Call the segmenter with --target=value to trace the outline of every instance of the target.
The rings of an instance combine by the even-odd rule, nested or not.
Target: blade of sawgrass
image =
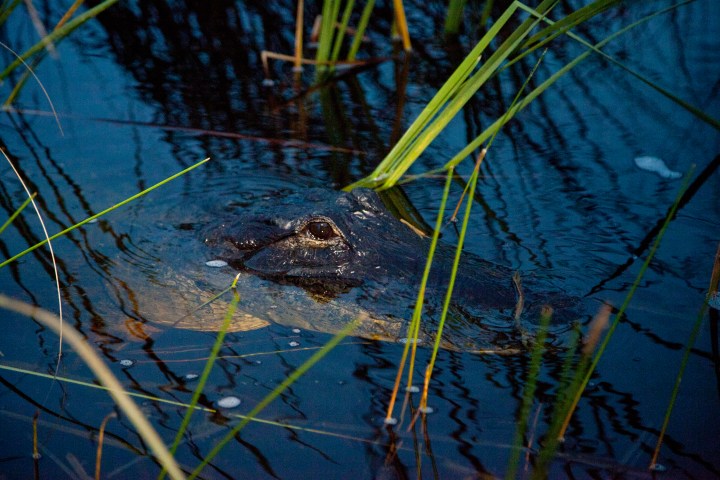
[[[337,28],[330,60],[334,62],[338,60],[340,52],[347,29],[354,4],[354,0],[348,0],[346,3],[341,22],[339,27]]]
[[[574,353],[581,340],[582,336],[580,326],[576,325],[573,329],[572,334],[568,343],[568,349],[562,365],[557,388],[557,393],[552,411],[553,413],[548,430],[545,436],[535,464],[532,478],[539,480],[547,478],[547,472],[549,463],[554,457],[560,443],[557,437],[559,431],[563,420],[562,412],[566,411],[568,399],[573,396],[572,389],[573,379],[584,376],[581,363],[573,369],[574,357]]]
[[[22,0],[13,0],[11,1],[4,1],[2,5],[0,5],[0,25],[4,24],[17,6],[19,5]]]
[[[2,154],[10,166],[21,185],[26,193],[28,199],[32,205],[42,229],[45,237],[45,243],[47,243],[52,263],[57,296],[58,308],[58,316],[60,320],[59,341],[59,345],[55,372],[59,371],[62,356],[63,338],[63,331],[62,327],[63,321],[63,315],[62,298],[60,285],[60,281],[55,254],[45,223],[38,207],[34,200],[36,193],[31,193],[20,173],[8,156],[5,150],[0,150]]]
[[[120,383],[103,361],[89,345],[81,334],[70,324],[63,327],[64,338],[92,371],[107,390],[115,402],[131,422],[148,445],[158,460],[174,479],[181,479],[185,477],[172,456],[167,449],[159,435],[124,389]],[[59,334],[61,330],[59,318],[51,313],[39,308],[10,298],[0,293],[0,307],[10,310],[34,319]]]
[[[395,24],[402,41],[404,51],[408,52],[412,50],[412,49],[406,17],[402,0],[393,0],[394,11],[395,15]]]
[[[205,455],[202,462],[193,471],[188,478],[190,480],[197,477],[200,473],[225,446],[253,419],[268,405],[284,391],[294,383],[302,376],[316,363],[320,360],[346,337],[351,333],[362,320],[362,318],[357,318],[349,323],[326,344],[287,377],[271,392],[262,400],[233,428],[214,446],[212,450]]]
[[[594,45],[592,49],[587,50],[562,67],[554,74],[529,93],[525,98],[509,109],[504,116],[496,121],[485,130],[444,165],[443,170],[456,165],[478,148],[499,129],[519,112],[525,108],[541,94],[556,82],[560,78],[571,70],[597,50],[599,50],[611,41],[632,29],[648,21],[661,13],[665,13],[684,4],[685,2],[672,6],[650,15],[622,28]]]
[[[669,210],[664,222],[650,250],[627,294],[610,327],[587,370],[569,406],[563,423],[558,434],[558,438],[563,438],[570,420],[585,389],[611,338],[631,300],[657,250],[664,235],[670,223],[674,218],[675,213],[692,176],[694,169],[694,165],[686,175],[682,185],[673,204]]]
[[[539,324],[539,330],[534,343],[531,353],[527,378],[523,391],[523,397],[517,421],[517,426],[514,438],[512,450],[505,476],[508,480],[516,478],[517,471],[520,459],[520,454],[523,448],[523,441],[527,427],[528,418],[533,401],[542,361],[542,356],[546,349],[545,342],[552,315],[551,309],[547,309],[542,312]]]
[[[719,243],[709,286],[705,300],[700,309],[689,338],[684,350],[679,369],[666,411],[662,425],[649,467],[650,470],[658,470],[658,466],[657,461],[660,451],[669,423],[671,414],[675,404],[683,375],[689,361],[690,354],[699,334],[702,323],[708,310],[710,297],[717,291],[718,283],[720,276],[720,245]]]
[[[361,43],[375,4],[375,0],[368,0],[364,7],[351,45],[349,51],[347,58],[348,61],[354,61],[355,59]]]
[[[580,358],[573,370],[574,352],[581,339],[580,328],[576,327],[569,343],[568,351],[562,367],[555,400],[552,412],[552,417],[536,462],[532,477],[539,480],[547,478],[547,472],[550,464],[562,440],[559,435],[570,401],[579,389],[586,374],[593,354],[600,338],[600,334],[607,326],[611,310],[610,306],[606,304],[601,308],[591,324],[587,340],[581,351]]]
[[[476,45],[424,109],[399,141],[371,175],[351,185],[347,189],[363,186],[383,189],[394,185],[426,148],[485,82],[490,78],[535,26],[539,23],[538,19],[526,19],[501,45],[475,73],[471,74],[483,52],[497,36],[501,28],[506,24],[519,8],[519,2],[514,1]],[[545,0],[538,7],[539,12],[546,13],[557,1]]]
[[[433,371],[434,363],[438,352],[444,325],[448,311],[456,277],[468,224],[473,203],[472,199],[476,188],[481,164],[495,139],[494,135],[488,143],[487,147],[482,149],[477,158],[474,169],[458,203],[458,209],[464,197],[468,195],[465,212],[459,237],[440,320],[438,326],[430,362],[427,367],[420,405],[421,410],[427,408],[428,385]],[[439,214],[433,236],[437,237],[442,221],[441,217],[444,210],[445,201],[449,188],[449,183],[452,178],[452,169],[450,169],[447,179],[446,189],[444,193],[442,207]],[[516,94],[512,103],[516,103],[545,56],[544,52]],[[430,269],[434,247],[429,255],[424,281],[425,281]],[[420,321],[415,328],[415,339],[413,346],[417,343],[417,331]],[[422,302],[423,298],[418,298],[418,303]],[[415,352],[414,347],[413,352],[413,362]],[[412,380],[409,376],[409,386]]]
[[[456,35],[458,34],[463,21],[463,14],[466,2],[466,0],[450,0],[449,2],[444,25],[444,31],[446,35]]]
[[[317,50],[316,52],[317,72],[325,72],[332,69],[332,65],[327,64],[330,60],[330,54],[333,43],[333,39],[335,35],[335,25],[337,21],[337,17],[340,7],[340,0],[324,0],[323,3],[321,23]]]
[[[26,72],[17,84],[4,104],[4,107],[8,107],[31,74],[34,79],[35,79],[48,102],[61,134],[64,135],[61,123],[59,117],[56,112],[54,105],[47,91],[42,83],[33,70],[25,61],[21,59],[19,55],[1,41],[0,46],[11,52],[26,68]]]
[[[425,380],[424,387],[419,405],[419,411],[427,410],[428,386],[430,378],[432,374],[439,349],[443,330],[450,304],[459,265],[465,237],[472,207],[474,202],[467,200],[465,211],[454,257],[446,293],[443,304],[441,316],[437,329],[430,360],[425,372]],[[477,160],[476,165],[470,177],[470,192],[475,192],[480,165],[485,156],[487,150],[483,149]]]
[[[31,57],[40,51],[44,50],[47,43],[51,43],[56,44],[84,23],[93,18],[117,2],[119,0],[106,0],[74,18],[55,30],[31,47],[18,58],[5,68],[0,74],[0,82],[9,76],[8,75],[24,61]]]
[[[586,47],[591,49],[596,53],[615,65],[632,75],[645,84],[654,89],[666,97],[713,127],[720,130],[720,120],[716,119],[705,112],[680,98],[671,92],[665,89],[633,69],[627,66],[610,55],[597,48],[588,42],[571,32],[565,32],[566,35]],[[659,15],[691,3],[694,0],[688,0],[676,4],[662,10],[655,12],[640,20],[641,21],[646,21]],[[553,22],[548,19],[543,20],[553,25]]]
[[[4,267],[21,257],[33,251],[46,243],[62,236],[89,222],[106,214],[139,198],[167,183],[189,172],[210,160],[209,157],[165,179],[142,191],[106,209],[83,220],[70,227],[59,232],[19,253],[8,259],[0,263],[0,268]]]
[[[241,274],[238,274],[235,278],[230,287],[233,291],[233,297],[228,307],[221,327],[218,333],[200,378],[191,398],[189,407],[186,412],[170,449],[171,456],[175,454],[186,431],[192,416],[198,403],[199,399],[202,394],[224,340],[226,334],[240,299],[239,294],[236,289],[237,282]],[[164,466],[157,479],[162,480],[167,472]]]
[[[425,267],[413,313],[411,322],[408,328],[407,341],[404,347],[401,359],[398,368],[394,386],[388,406],[385,422],[387,424],[392,424],[397,423],[392,415],[394,408],[404,368],[411,345],[412,343],[412,353],[408,365],[407,386],[411,387],[412,383],[417,343],[419,336],[419,328],[424,302],[426,287],[444,217],[445,208],[453,175],[453,171],[451,168],[448,172],[435,225],[431,239]]]
[[[38,192],[34,192],[24,200],[24,201],[13,213],[0,228],[0,236],[4,231],[30,203],[36,196]]]

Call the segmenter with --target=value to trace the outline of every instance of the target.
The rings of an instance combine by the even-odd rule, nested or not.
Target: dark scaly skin
[[[338,331],[354,316],[365,314],[367,318],[355,333],[366,338],[397,340],[405,335],[406,321],[411,315],[430,243],[390,214],[374,192],[363,188],[348,193],[323,190],[309,190],[266,205],[258,203],[247,209],[229,213],[225,220],[206,229],[202,234],[209,259],[222,259],[247,282],[261,282],[264,288],[278,291],[271,295],[277,299],[287,292],[283,305],[261,306],[252,313],[261,323],[248,322],[248,329],[260,327],[263,321],[272,322],[332,333]],[[480,351],[517,336],[514,314],[518,303],[517,288],[512,279],[513,271],[464,253],[455,285],[449,321],[443,336],[445,347],[460,350]],[[440,245],[437,251],[428,285],[425,321],[420,333],[424,341],[432,341],[454,255],[454,248]],[[523,279],[523,318],[536,321],[544,304],[551,304],[564,320],[574,320],[575,313],[567,307],[575,301],[560,294],[545,293],[532,279]],[[218,329],[217,322],[209,323],[201,320],[197,329]]]

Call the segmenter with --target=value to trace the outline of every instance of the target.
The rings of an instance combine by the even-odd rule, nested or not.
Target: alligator
[[[360,188],[349,192],[314,189],[224,210],[207,226],[197,229],[203,246],[190,255],[203,254],[182,271],[154,277],[162,278],[175,310],[164,312],[156,322],[194,330],[219,330],[228,306],[227,299],[216,300],[213,296],[228,286],[236,278],[241,299],[228,330],[235,332],[253,330],[273,323],[327,333],[336,333],[354,318],[364,318],[352,335],[377,340],[401,341],[407,337],[406,329],[415,303],[430,243],[430,239],[391,214],[374,191]],[[515,350],[522,336],[518,325],[535,325],[544,306],[551,305],[555,312],[555,321],[568,325],[577,318],[575,298],[548,288],[547,282],[531,276],[518,281],[514,271],[468,253],[462,253],[448,318],[442,337],[442,347],[461,351]],[[455,252],[455,247],[441,242],[437,248],[427,285],[420,342],[433,342]]]

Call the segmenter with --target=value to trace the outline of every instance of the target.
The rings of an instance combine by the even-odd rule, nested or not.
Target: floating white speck
[[[384,420],[384,424],[389,425],[396,425],[398,422],[399,421],[395,418],[391,418],[393,417],[387,418],[387,416]]]
[[[98,222],[98,218],[94,218],[94,219],[88,221],[87,223],[89,224],[93,224]]]
[[[673,171],[668,168],[663,160],[657,157],[649,156],[641,156],[634,159],[636,166],[644,170],[656,173],[664,178],[671,179],[676,179],[682,176],[681,172]]]
[[[411,343],[415,343],[420,344],[422,343],[422,339],[416,339],[418,340],[406,338],[402,338],[397,341],[402,344]]]
[[[664,472],[668,469],[665,466],[657,463],[655,463],[650,466],[650,470],[652,471],[659,472]]]
[[[133,360],[127,359],[123,359],[119,361],[119,364],[123,367],[132,367],[135,363],[135,361]]]
[[[217,401],[217,405],[222,408],[230,409],[238,406],[241,404],[241,400],[238,397],[232,396],[222,398]]]
[[[419,411],[424,414],[430,414],[434,412],[434,410],[432,407],[426,406],[427,407],[422,407],[418,408]]]
[[[228,265],[228,263],[222,260],[211,260],[204,263],[208,266],[214,268],[220,268]]]
[[[292,331],[293,333],[297,334],[301,333],[301,330],[298,328],[293,328]]]
[[[710,297],[708,300],[708,305],[712,308],[719,310],[720,310],[720,293],[716,292],[715,291]]]
[[[200,376],[197,374],[193,373],[189,373],[184,376],[184,377],[186,380],[191,381],[196,379]]]
[[[417,393],[420,391],[419,387],[412,385],[406,387],[406,391],[410,393]]]
[[[292,341],[287,344],[291,347],[297,347],[301,344],[300,343],[295,341]]]
[[[262,86],[266,87],[270,87],[274,86],[275,82],[272,79],[266,78],[262,81]]]

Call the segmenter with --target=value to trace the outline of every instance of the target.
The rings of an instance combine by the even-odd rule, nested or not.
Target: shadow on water
[[[295,2],[149,2],[118,3],[61,45],[59,62],[46,59],[37,71],[60,111],[66,137],[60,137],[41,97],[27,86],[13,112],[2,113],[2,147],[23,173],[51,232],[59,231],[209,155],[214,159],[203,168],[55,242],[66,319],[95,345],[169,443],[185,410],[166,401],[187,402],[216,333],[169,327],[183,309],[225,286],[229,277],[204,266],[211,257],[198,232],[307,187],[340,188],[370,172],[481,35],[478,6],[468,6],[465,28],[457,39],[441,38],[445,2],[417,2],[406,5],[416,48],[409,58],[397,55],[388,39],[393,10],[380,1],[362,50],[365,57],[385,59],[310,90],[314,70],[304,69],[300,90],[294,88],[290,65],[272,64],[273,88],[262,87],[261,50],[292,53]],[[699,172],[573,418],[551,474],[568,477],[645,477],[689,329],[703,298],[718,237],[718,133],[602,59],[592,57],[507,125],[484,162],[466,249],[472,257],[543,280],[564,294],[620,304],[680,184],[637,168],[632,159],[641,155],[661,156],[672,170],[685,171],[695,162]],[[440,352],[429,394],[434,412],[406,430],[418,400],[412,395],[398,427],[382,425],[402,345],[350,336],[260,415],[270,423],[252,423],[203,473],[209,478],[307,478],[319,473],[360,478],[475,477],[505,472],[529,369],[528,356],[478,355],[450,350]],[[115,407],[106,393],[91,386],[39,378],[5,369],[1,370],[2,468],[9,478],[27,478],[32,467],[32,416],[39,410],[40,472],[47,478],[75,477],[93,472],[99,424]],[[240,407],[194,416],[177,458],[190,471],[230,427],[330,338],[328,331],[285,321],[270,326],[230,332],[199,404],[211,410],[229,394],[241,399]],[[618,39],[606,51],[707,112],[718,112],[717,52],[717,16],[710,1],[696,1]],[[717,312],[694,348],[659,461],[675,479],[720,476],[717,407]],[[419,161],[412,174],[438,167],[503,113],[535,63],[532,58],[490,81]],[[244,304],[266,312],[281,301],[315,313],[320,306],[351,305],[346,317],[379,304],[360,297],[368,291],[356,287],[336,297],[247,274]],[[6,332],[0,342],[1,366],[53,373],[58,340],[35,322],[5,313]],[[0,270],[2,292],[46,308],[53,308],[52,262],[43,248]],[[103,475],[144,477],[152,459],[127,419],[110,420],[104,439]],[[565,353],[546,353],[534,398],[526,444],[532,462],[551,419]],[[620,7],[577,31],[595,42],[657,8],[646,4]],[[442,185],[431,176],[403,187],[420,223],[433,221]],[[35,218],[25,212],[0,238],[0,251],[7,258],[44,238]],[[528,86],[533,87],[583,50],[570,40],[558,39]],[[0,207],[9,216],[25,197],[14,177],[0,175]],[[65,349],[60,376],[94,383],[90,370]],[[0,34],[5,44],[32,44],[33,31],[17,18]],[[451,224],[443,230],[443,244],[452,244],[457,234]],[[565,345],[567,324],[555,332],[554,342]],[[426,364],[431,352],[419,349],[418,367]],[[458,180],[450,193],[457,202],[463,185]],[[312,18],[320,7],[308,4],[305,18]],[[563,2],[557,9],[573,10],[578,2]],[[459,304],[460,319],[475,306]],[[457,175],[465,179],[471,167],[460,165]],[[56,15],[49,1],[40,16]],[[389,302],[381,308],[406,308]]]

